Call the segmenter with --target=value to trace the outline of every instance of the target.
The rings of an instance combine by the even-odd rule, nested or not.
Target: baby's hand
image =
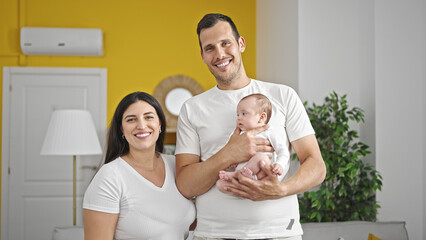
[[[276,163],[273,165],[272,172],[277,175],[281,175],[283,173],[283,169],[281,165]]]

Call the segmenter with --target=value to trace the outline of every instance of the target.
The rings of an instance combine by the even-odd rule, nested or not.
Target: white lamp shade
[[[41,151],[41,155],[97,155],[102,153],[102,150],[100,146],[96,131],[90,112],[83,110],[57,110],[53,112]]]

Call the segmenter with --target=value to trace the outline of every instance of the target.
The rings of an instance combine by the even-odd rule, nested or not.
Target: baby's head
[[[265,125],[269,122],[271,115],[272,111],[272,107],[270,102],[268,98],[261,94],[251,94],[241,99],[237,106],[237,125],[242,131],[246,131],[251,129]]]

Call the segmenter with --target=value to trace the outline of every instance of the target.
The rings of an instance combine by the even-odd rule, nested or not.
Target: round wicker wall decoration
[[[188,76],[180,75],[173,75],[162,80],[156,87],[154,91],[153,96],[157,99],[161,106],[165,114],[166,118],[167,127],[166,132],[176,132],[177,122],[178,116],[175,109],[168,108],[166,103],[166,99],[171,92],[172,92],[174,98],[178,97],[174,94],[189,92],[188,94],[185,94],[184,98],[188,98],[189,93],[194,96],[203,92],[204,91],[200,84],[196,81]],[[184,101],[176,101],[177,104],[182,104]],[[174,106],[174,108],[180,109],[181,105],[179,106]]]

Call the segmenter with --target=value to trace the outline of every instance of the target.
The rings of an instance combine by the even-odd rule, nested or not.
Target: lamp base
[[[76,226],[76,155],[73,155],[73,225]]]

